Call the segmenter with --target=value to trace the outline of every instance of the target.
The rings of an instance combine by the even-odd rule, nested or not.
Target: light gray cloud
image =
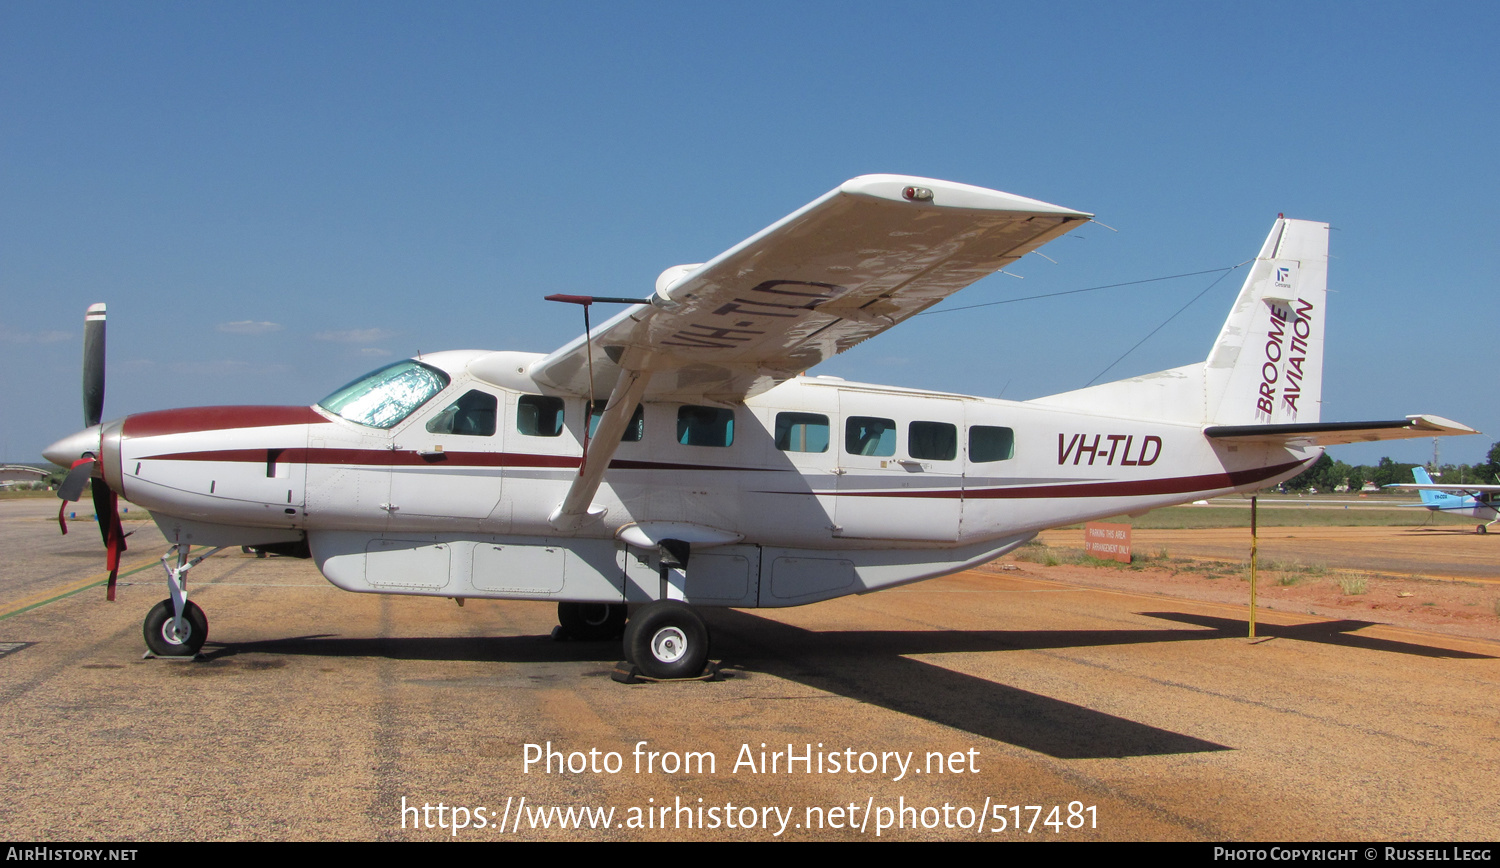
[[[336,331],[327,331],[316,333],[312,336],[317,340],[344,343],[359,343],[366,344],[382,341],[395,336],[394,332],[380,328],[371,328]]]
[[[79,339],[73,334],[65,331],[49,330],[34,332],[16,332],[0,325],[0,341],[9,343],[28,344],[44,344]]]
[[[271,333],[282,330],[283,326],[277,323],[260,321],[243,320],[218,324],[217,330],[226,333],[251,335]]]

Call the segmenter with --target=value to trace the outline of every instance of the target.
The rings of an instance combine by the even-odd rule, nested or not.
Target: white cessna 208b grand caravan
[[[785,607],[915,582],[990,561],[1045,528],[1269,486],[1306,468],[1329,443],[1474,432],[1436,416],[1349,424],[1320,423],[1328,225],[1277,218],[1208,357],[1197,364],[1022,403],[804,376],[820,362],[913,316],[1090,219],[1085,213],[992,190],[924,178],[877,175],[855,178],[704,264],[668,268],[651,295],[550,354],[474,351],[437,352],[382,367],[310,407],[230,406],[138,413],[102,425],[104,305],[90,308],[85,338],[85,429],[49,447],[48,459],[73,469],[60,495],[75,500],[90,477],[112,570],[125,546],[114,504],[119,496],[148,509],[173,547],[163,559],[170,593],[145,619],[145,639],[158,655],[194,654],[206,639],[207,619],[185,593],[188,568],[225,546],[311,557],[335,586],[358,592],[557,601],[563,630],[581,639],[624,635],[624,654],[648,677],[695,677],[708,661],[708,630],[694,607]]]

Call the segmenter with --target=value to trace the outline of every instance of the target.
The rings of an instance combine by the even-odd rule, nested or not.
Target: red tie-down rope
[[[126,551],[127,547],[118,510],[118,494],[110,489],[109,500],[109,523],[106,541],[106,565],[109,571],[107,586],[107,601],[114,601],[121,554]]]

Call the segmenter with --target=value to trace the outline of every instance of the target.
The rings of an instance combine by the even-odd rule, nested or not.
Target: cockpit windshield
[[[399,423],[450,383],[449,375],[437,369],[413,360],[405,360],[385,366],[346,385],[319,402],[319,406],[349,421],[377,428],[389,429]]]

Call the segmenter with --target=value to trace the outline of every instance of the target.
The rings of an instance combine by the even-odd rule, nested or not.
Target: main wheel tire
[[[625,626],[627,614],[625,606],[621,604],[562,602],[558,604],[558,622],[569,637],[581,641],[601,641],[620,637]]]
[[[636,665],[643,674],[659,679],[692,678],[701,674],[707,663],[709,652],[709,634],[706,624],[691,607],[676,601],[658,601],[641,608],[629,619],[625,639],[625,652],[628,660]]]
[[[186,635],[178,635],[174,628],[175,617],[172,601],[168,598],[155,605],[147,615],[143,625],[143,632],[146,643],[151,652],[159,656],[193,656],[200,650],[206,639],[208,628],[206,616],[200,607],[193,601],[188,601],[184,611],[184,628]]]

